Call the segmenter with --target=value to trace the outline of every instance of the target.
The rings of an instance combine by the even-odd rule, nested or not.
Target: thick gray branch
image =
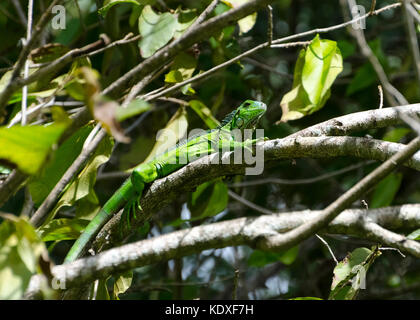
[[[258,145],[264,150],[264,161],[271,161],[306,157],[317,158],[328,158],[342,156],[349,156],[366,159],[384,161],[403,149],[406,145],[373,139],[354,137],[300,137],[270,140]],[[244,174],[245,170],[245,164],[210,164],[207,156],[187,165],[170,175],[154,182],[143,196],[141,203],[143,210],[142,214],[138,215],[138,219],[131,223],[135,226],[142,225],[152,215],[181,195],[192,190],[200,184],[218,177],[229,175]],[[122,241],[120,232],[113,232],[120,227],[120,214],[117,214],[108,222],[98,235],[93,245],[96,252],[103,250]],[[420,172],[420,151],[403,164]],[[222,160],[229,158],[232,154],[226,153]]]
[[[108,250],[96,256],[77,260],[71,263],[53,267],[52,272],[53,276],[65,283],[67,289],[81,285],[120,272],[162,261],[181,257],[200,252],[207,249],[241,245],[255,246],[259,238],[286,232],[311,221],[319,215],[321,211],[313,211],[308,210],[302,211],[264,215],[253,218],[241,218],[182,230]],[[407,232],[420,227],[420,204],[368,210],[354,209],[344,211],[332,221],[322,232],[353,235],[369,240],[378,241],[378,236],[373,233],[366,233],[359,226],[368,220],[369,227],[373,224],[392,230],[403,230]],[[27,293],[27,297],[35,297],[39,293],[40,275],[32,278]],[[411,240],[409,250],[405,248],[399,248],[420,258],[420,244]],[[387,234],[383,236],[385,242],[388,246],[393,238],[388,239]]]
[[[420,116],[420,103],[416,103],[394,107],[379,109],[374,109],[350,114],[331,119],[296,132],[288,137],[295,137],[299,136],[303,137],[314,136],[341,136],[374,128],[382,128],[404,123],[404,121],[400,118],[400,114],[412,117],[415,116]]]

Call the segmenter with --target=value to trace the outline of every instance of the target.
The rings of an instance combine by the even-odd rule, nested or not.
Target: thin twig
[[[385,96],[388,102],[391,106],[395,106],[408,103],[404,96],[390,83],[386,74],[381,64],[378,59],[369,46],[366,40],[364,33],[362,29],[358,29],[348,28],[348,30],[352,36],[356,39],[362,54],[368,59],[375,71],[384,90]],[[351,8],[357,5],[355,0],[347,0],[347,7]],[[345,0],[340,1],[343,11],[347,12]],[[370,12],[367,15],[369,16],[373,14]],[[378,10],[372,12],[376,13]]]
[[[374,13],[374,12],[376,5],[376,0],[372,0],[371,7],[369,13],[371,15],[375,14]]]
[[[317,234],[314,235],[327,247],[327,248],[329,252],[336,264],[337,265],[338,265],[338,261],[335,256],[331,248],[327,242],[327,241],[322,238],[322,237]]]
[[[213,0],[208,6],[198,17],[189,27],[185,32],[184,31],[183,37],[188,37],[191,32],[199,26],[210,14],[214,9],[218,3],[220,1],[218,0]]]
[[[183,34],[181,38],[187,38],[207,17],[214,9],[219,1],[217,0],[213,0],[210,4],[200,15],[189,27]],[[122,106],[125,106],[135,98],[139,94],[146,84],[152,81],[153,72],[141,80],[134,86],[131,89],[128,95],[124,101]],[[170,64],[168,63],[161,69],[161,73],[168,68]]]
[[[378,250],[383,251],[397,251],[403,258],[407,258],[406,257],[399,249],[390,247],[379,247]]]
[[[375,185],[409,158],[420,149],[420,137],[416,137],[403,149],[394,155],[360,181],[344,194],[331,204],[315,219],[284,234],[278,235],[261,240],[260,245],[268,250],[276,250],[289,248],[302,241],[326,226],[331,221],[341,212],[350,205],[368,190]]]
[[[380,97],[379,105],[379,109],[382,109],[383,107],[383,93],[382,86],[380,85],[378,85],[379,99]]]
[[[407,124],[416,132],[419,137],[420,135],[420,119],[417,117],[415,118],[405,114],[401,113],[399,115],[403,121]]]
[[[107,134],[104,129],[100,129],[99,123],[92,131],[86,140],[85,144],[80,154],[72,164],[66,171],[60,180],[51,191],[45,200],[32,217],[30,221],[35,227],[39,227],[42,223],[46,217],[49,212],[55,204],[58,198],[61,194],[64,189],[67,185],[80,170],[84,165],[90,156],[96,149],[99,145],[101,141]],[[94,138],[92,133],[98,132]],[[91,143],[88,142],[92,139]]]
[[[32,32],[33,7],[33,0],[29,0],[28,3],[27,25],[26,43],[30,40]],[[26,119],[27,101],[28,87],[25,85],[22,89],[21,111],[22,116],[21,118],[21,122],[22,126],[26,125]],[[29,72],[29,60],[25,60],[24,72],[23,77],[27,79]]]
[[[233,284],[232,293],[232,299],[235,300],[237,299],[237,294],[239,281],[239,277],[240,273],[238,269],[237,268],[234,272]]]
[[[147,101],[151,101],[169,93],[179,89],[185,85],[196,81],[204,78],[236,62],[245,57],[254,53],[259,50],[268,46],[268,42],[259,45],[241,54],[210,69],[204,72],[200,73],[193,77],[185,80],[172,86],[168,88],[164,88],[157,93],[153,95],[149,95],[143,98]],[[298,45],[307,44],[307,42],[297,42],[291,43],[279,44],[274,47],[279,48],[286,48]]]
[[[415,26],[414,22],[413,15],[409,9],[412,9],[410,1],[404,0],[404,6],[403,10],[406,29],[408,34],[408,41],[413,61],[414,68],[417,79],[417,83],[420,84],[420,53],[418,40]]]
[[[33,209],[34,203],[33,203],[31,194],[27,185],[24,189],[24,193],[25,197],[24,196],[24,201],[20,215],[23,216],[29,217],[31,214]]]
[[[272,43],[273,37],[273,10],[271,5],[269,5],[267,6],[268,20],[268,28],[267,32],[268,42],[268,46],[270,47]]]
[[[153,73],[152,73],[145,77],[134,86],[131,89],[129,93],[122,104],[122,107],[126,107],[131,101],[135,99],[137,95],[141,93],[141,92],[147,85],[153,81],[169,68],[172,64],[172,61],[161,68],[157,71]]]
[[[83,32],[86,36],[87,32],[86,25],[84,21],[81,9],[79,5],[78,0],[74,0],[75,5],[77,9],[79,17],[79,21]]]
[[[64,0],[53,0],[50,5],[47,9],[42,15],[37,24],[35,25],[34,30],[29,40],[25,44],[20,53],[18,59],[16,63],[10,79],[6,86],[0,94],[0,111],[4,108],[7,102],[12,95],[19,87],[16,87],[16,81],[20,75],[21,71],[25,64],[28,56],[30,52],[34,46],[37,42],[43,30],[47,24],[52,13],[52,7]]]
[[[420,24],[420,15],[416,10],[410,3],[407,7],[407,9],[415,20],[416,20],[417,24]]]
[[[19,17],[20,21],[23,24],[21,25],[27,26],[27,19],[21,6],[19,0],[13,0],[12,2],[15,7],[17,13]]]
[[[266,70],[270,72],[278,75],[282,77],[286,77],[289,80],[293,80],[293,75],[290,74],[285,72],[279,71],[273,67],[270,66],[266,64],[256,60],[249,57],[245,57],[243,60],[260,68]]]
[[[283,185],[295,185],[310,184],[325,180],[360,168],[366,166],[375,162],[376,161],[368,161],[356,164],[331,172],[317,176],[312,178],[300,179],[290,179],[270,178],[248,181],[230,184],[229,187],[245,187],[265,184],[272,183]]]
[[[240,196],[234,192],[230,190],[228,190],[228,195],[239,202],[248,207],[254,210],[263,214],[267,214],[268,215],[272,214],[276,214],[276,212],[266,209],[255,204],[251,202]]]

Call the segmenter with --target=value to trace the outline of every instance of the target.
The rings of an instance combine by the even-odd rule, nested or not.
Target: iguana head
[[[256,125],[261,116],[264,114],[267,108],[265,104],[262,102],[250,100],[246,100],[235,110],[228,115],[226,117],[222,122],[221,126],[227,126],[229,130],[237,129],[241,130],[255,128]]]

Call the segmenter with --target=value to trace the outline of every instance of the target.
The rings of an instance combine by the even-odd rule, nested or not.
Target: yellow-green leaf
[[[196,191],[192,193],[188,202],[188,207],[191,212],[191,217],[194,219],[200,219],[218,214],[226,208],[228,201],[228,190],[226,184],[219,180],[204,183],[197,187]]]
[[[116,120],[120,122],[132,117],[138,115],[151,109],[151,105],[147,102],[141,99],[135,99],[125,107],[118,107],[115,113]]]
[[[240,34],[246,33],[251,30],[254,26],[256,22],[257,17],[257,13],[256,12],[243,18],[239,20],[238,21],[239,28],[240,30]],[[233,6],[231,7],[235,8],[244,4],[245,3],[251,1],[249,0],[228,0],[224,2],[228,2]]]
[[[90,221],[83,219],[78,219],[74,218],[72,219],[62,218],[60,219],[54,219],[38,230],[38,233],[43,242],[52,241],[70,240],[77,239]]]
[[[29,189],[33,200],[36,205],[40,205],[60,179],[65,172],[81,152],[85,140],[93,128],[90,124],[83,127],[62,143],[55,152],[51,160],[45,166],[41,173],[29,183]]]
[[[173,116],[169,121],[165,128],[159,132],[156,142],[152,150],[148,156],[143,162],[147,162],[155,156],[165,151],[176,144],[180,140],[187,134],[188,123],[187,118],[187,114],[185,108],[181,107]]]
[[[198,100],[192,100],[188,102],[191,107],[197,114],[206,124],[208,128],[212,129],[217,127],[219,124],[219,120],[215,119],[211,112],[209,108],[200,101]]]
[[[122,274],[116,280],[114,284],[113,296],[115,300],[119,300],[119,294],[126,292],[126,291],[131,285],[133,277],[133,271],[129,271]]]
[[[46,160],[52,149],[64,131],[66,126],[62,124],[54,124],[47,126],[36,125],[30,126],[14,126],[10,128],[2,127],[0,129],[0,159],[4,159],[14,164],[22,171],[28,174],[33,175],[37,173]]]
[[[331,287],[331,291],[328,299],[337,300],[350,300],[355,298],[359,290],[364,287],[366,279],[367,272],[370,266],[373,262],[381,253],[377,250],[371,250],[363,247],[356,249],[352,252],[348,254],[344,260],[340,261],[334,269],[334,275]]]
[[[78,218],[90,218],[94,216],[99,209],[99,202],[93,189],[96,179],[96,175],[98,167],[109,159],[112,149],[113,144],[111,138],[105,137],[99,145],[96,151],[87,164],[74,181],[69,185],[64,193],[59,200],[55,207],[50,213],[44,223],[43,226],[47,225],[56,214],[60,208],[67,206],[72,206],[76,203],[79,204],[82,200],[86,200],[92,204],[91,206],[84,206],[83,208],[89,211],[81,210],[76,211]]]
[[[335,41],[327,40],[321,40],[318,34],[312,41],[307,50],[306,49],[305,61],[302,72],[302,84],[310,100],[313,104],[318,105],[330,87],[337,76],[343,69],[341,53]]]
[[[301,50],[295,66],[294,75],[294,79],[292,89],[284,95],[280,103],[283,113],[280,122],[284,122],[301,118],[314,112],[322,108],[330,96],[331,92],[330,89],[334,81],[343,68],[341,54],[336,42],[329,40],[320,40],[318,34],[313,40],[308,48]]]
[[[37,272],[41,255],[46,252],[45,244],[38,237],[33,227],[26,218],[19,218],[15,216],[6,214],[0,215],[4,220],[0,225],[0,299],[21,299],[26,289],[32,275]]]

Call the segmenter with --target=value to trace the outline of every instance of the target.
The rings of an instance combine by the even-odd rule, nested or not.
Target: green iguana
[[[123,215],[129,221],[131,214],[135,216],[136,208],[141,209],[139,202],[145,185],[155,180],[166,176],[189,163],[189,159],[195,160],[201,156],[211,154],[227,148],[244,148],[250,150],[251,145],[261,139],[250,139],[243,141],[234,141],[234,129],[254,129],[256,124],[261,116],[266,112],[266,106],[264,103],[250,100],[247,100],[235,110],[226,116],[219,126],[202,134],[194,136],[158,155],[148,162],[139,165],[133,169],[130,176],[106,203],[103,207],[88,225],[84,231],[74,244],[65,258],[65,262],[70,262],[75,260],[81,256],[90,242],[109,219],[121,209],[124,208]]]

